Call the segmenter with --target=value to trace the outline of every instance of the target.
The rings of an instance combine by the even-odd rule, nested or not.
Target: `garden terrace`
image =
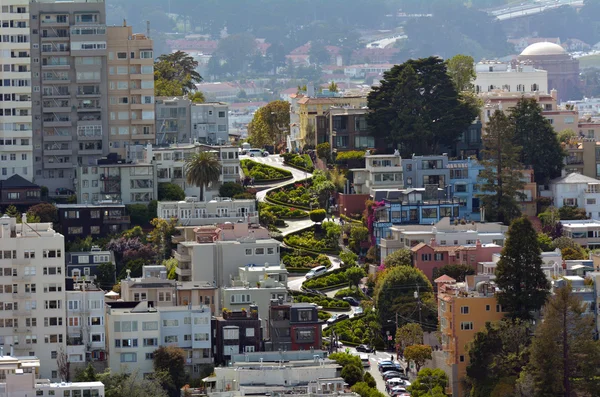
[[[287,180],[292,178],[292,174],[290,171],[268,165],[244,158],[240,163],[245,176],[255,179],[255,182],[275,182]]]

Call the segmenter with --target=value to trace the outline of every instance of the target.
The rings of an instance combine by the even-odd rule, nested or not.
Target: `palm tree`
[[[218,182],[221,175],[221,171],[222,167],[217,157],[214,153],[206,151],[202,151],[193,155],[190,159],[186,161],[185,166],[186,179],[187,183],[200,187],[200,201],[204,201],[204,188],[210,184]]]

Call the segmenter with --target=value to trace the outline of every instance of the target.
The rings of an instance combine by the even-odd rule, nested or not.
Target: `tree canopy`
[[[473,89],[473,82],[476,77],[474,66],[475,62],[472,56],[457,54],[446,61],[448,73],[454,83],[457,91],[469,91]]]
[[[155,96],[178,96],[185,95],[196,90],[195,84],[202,82],[202,78],[196,70],[198,66],[198,62],[194,60],[192,56],[182,51],[177,51],[173,53],[160,55],[156,61],[154,66]]]
[[[523,216],[514,220],[510,226],[506,235],[505,245],[503,249],[495,271],[497,287],[501,290],[497,294],[498,301],[509,318],[528,320],[532,319],[532,313],[540,309],[544,304],[549,292],[550,285],[541,268],[542,264],[541,253],[536,232],[528,218]]]
[[[409,60],[402,64],[394,66],[390,71],[385,72],[380,86],[374,87],[368,96],[368,105],[371,110],[367,115],[368,123],[374,136],[383,138],[393,148],[399,148],[402,156],[410,157],[414,152],[419,155],[437,153],[442,146],[449,146],[456,142],[460,136],[478,114],[478,109],[473,102],[463,100],[447,72],[446,63],[438,57],[430,57],[413,60]]]
[[[423,368],[418,373],[417,377],[408,389],[411,393],[411,397],[446,397],[445,389],[448,383],[448,376],[443,370],[438,368],[434,369],[428,368]]]
[[[212,183],[218,183],[221,174],[222,166],[215,154],[208,151],[202,151],[195,154],[185,162],[185,174],[187,183],[200,187],[200,193],[199,197],[200,201],[204,201],[204,190]]]
[[[290,106],[289,102],[281,100],[277,100],[269,103],[265,106],[256,111],[252,120],[248,126],[248,141],[255,147],[259,148],[268,145],[279,144],[285,142],[285,136],[289,135],[290,129]]]
[[[393,252],[385,257],[384,261],[384,265],[386,268],[396,266],[412,266],[412,252],[408,249],[404,248]]]

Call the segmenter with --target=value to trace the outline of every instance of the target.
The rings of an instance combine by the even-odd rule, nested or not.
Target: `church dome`
[[[559,55],[563,55],[567,54],[564,48],[557,44],[549,42],[540,42],[529,45],[521,52],[520,56],[536,56]]]

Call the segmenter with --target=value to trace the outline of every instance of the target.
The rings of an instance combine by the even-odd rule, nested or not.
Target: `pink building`
[[[420,269],[431,280],[433,280],[434,269],[447,265],[465,264],[471,266],[476,272],[478,262],[490,262],[494,253],[501,253],[502,247],[495,244],[481,244],[479,239],[474,246],[439,246],[433,238],[429,244],[421,243],[411,248],[413,264],[414,267]]]

